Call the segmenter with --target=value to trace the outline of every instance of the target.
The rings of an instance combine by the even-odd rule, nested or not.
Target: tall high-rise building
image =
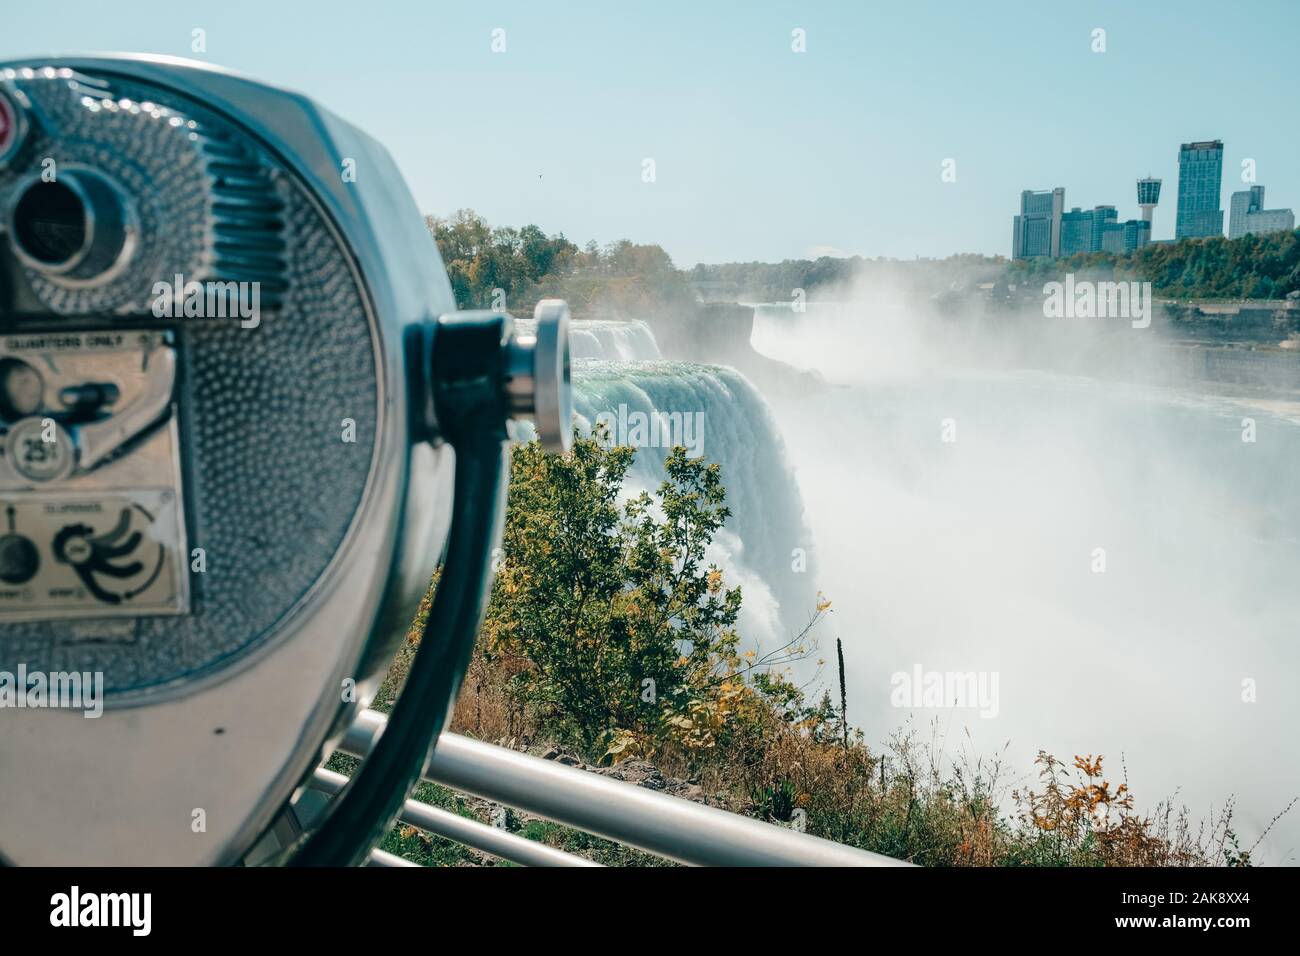
[[[1142,212],[1142,220],[1152,224],[1154,210],[1159,201],[1162,182],[1160,178],[1145,177],[1137,181],[1138,204]]]
[[[1064,213],[1064,187],[1058,187],[1052,190],[1035,191],[1027,190],[1021,192],[1020,213],[1013,219],[1013,259],[1019,259],[1047,256],[1056,258],[1060,253],[1062,217]]]
[[[1223,213],[1219,203],[1222,180],[1223,142],[1216,140],[1182,144],[1179,153],[1179,184],[1175,239],[1223,235]]]
[[[1246,190],[1234,192],[1231,196],[1229,226],[1229,239],[1236,239],[1249,234],[1260,234],[1279,231],[1288,231],[1295,228],[1295,218],[1291,209],[1264,210],[1264,185],[1255,185]]]

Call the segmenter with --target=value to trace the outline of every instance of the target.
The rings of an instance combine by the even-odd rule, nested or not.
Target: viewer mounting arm
[[[513,338],[509,316],[490,312],[458,313],[424,325],[415,336],[421,373],[414,380],[428,393],[415,405],[428,411],[418,426],[427,440],[447,442],[455,450],[454,511],[445,564],[412,666],[383,735],[325,821],[290,853],[290,866],[359,866],[390,827],[428,763],[432,749],[443,730],[468,663],[491,589],[492,553],[501,539],[509,465],[507,420],[534,416],[539,436],[550,451],[566,451],[572,438],[568,342],[568,308],[561,300],[544,300],[536,307],[537,338]]]

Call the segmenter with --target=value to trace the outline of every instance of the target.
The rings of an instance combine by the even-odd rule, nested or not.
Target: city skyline
[[[1065,187],[1021,190],[1020,211],[1013,218],[1012,258],[1062,257],[1089,252],[1129,253],[1149,243],[1225,236],[1225,211],[1222,203],[1224,142],[1218,139],[1185,142],[1179,145],[1177,188],[1174,207],[1174,238],[1164,239],[1154,237],[1154,215],[1161,197],[1162,179],[1147,175],[1136,180],[1136,194],[1141,217],[1121,220],[1114,204],[1103,203],[1086,210],[1077,205],[1065,211]],[[1264,209],[1265,186],[1255,181],[1256,160],[1243,161],[1241,178],[1247,189],[1232,191],[1228,202],[1227,239],[1295,229],[1295,215],[1289,207]]]

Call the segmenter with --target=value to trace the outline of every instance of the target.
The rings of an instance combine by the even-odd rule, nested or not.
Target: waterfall
[[[570,328],[572,356],[576,359],[599,359],[626,362],[658,361],[662,356],[653,332],[644,321],[584,320],[572,322]],[[533,334],[536,326],[532,319],[516,319],[515,323],[521,334]]]
[[[741,631],[746,640],[763,644],[785,639],[806,624],[816,598],[812,542],[804,521],[803,506],[786,448],[766,402],[748,380],[733,368],[664,361],[633,363],[579,359],[574,366],[575,407],[581,429],[588,432],[598,419],[608,423],[613,441],[638,447],[637,459],[629,476],[629,493],[655,489],[664,477],[663,461],[674,443],[685,446],[689,455],[720,463],[731,516],[716,538],[708,559],[722,567],[729,585],[741,584],[744,596]]]
[[[675,443],[685,446],[690,457],[702,457],[721,466],[730,518],[714,539],[706,559],[722,568],[728,586],[741,586],[744,599],[738,627],[746,644],[770,647],[801,631],[813,611],[817,592],[813,545],[804,520],[803,504],[785,446],[768,405],[747,378],[733,368],[663,360],[652,330],[644,321],[574,321],[571,326],[576,427],[589,435],[597,420],[607,421],[613,442],[637,447],[637,457],[627,479],[626,495],[656,490],[665,477],[663,461]],[[536,328],[531,319],[515,319],[520,333],[529,334]],[[525,441],[535,434],[528,422],[516,432]]]

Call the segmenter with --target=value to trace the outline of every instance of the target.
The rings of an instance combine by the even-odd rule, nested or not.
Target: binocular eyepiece
[[[26,267],[49,276],[59,276],[68,281],[87,282],[105,281],[130,258],[137,232],[131,208],[121,189],[91,169],[65,171],[60,179],[46,180],[35,174],[18,188],[7,225],[14,254]]]
[[[297,789],[375,692],[441,557],[444,566],[421,648],[382,742],[326,817],[271,854],[284,863],[356,863],[390,821],[447,718],[485,604],[504,505],[510,421],[528,418],[548,450],[568,448],[572,416],[567,305],[554,299],[536,305],[536,334],[520,335],[506,312],[458,312],[435,244],[395,165],[380,144],[302,96],[204,66],[162,57],[107,56],[0,63],[0,684],[9,676],[21,704],[0,710],[0,764],[43,767],[39,783],[0,773],[0,857],[16,863],[232,863],[283,830]]]

